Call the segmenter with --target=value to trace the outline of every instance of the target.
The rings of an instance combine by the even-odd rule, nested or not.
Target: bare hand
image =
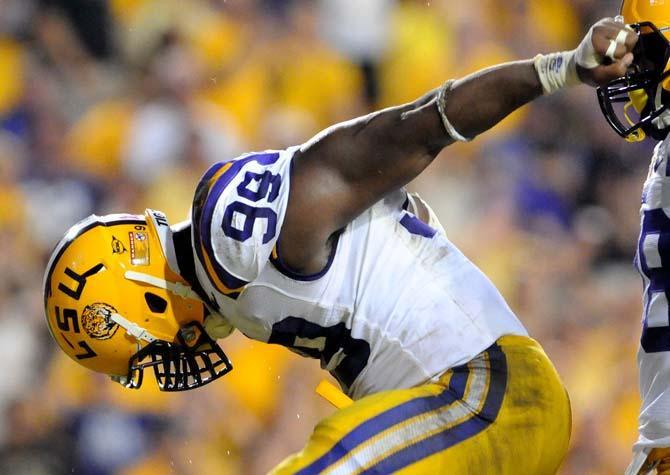
[[[645,464],[639,472],[643,474],[647,473],[655,467],[657,475],[670,475],[670,448],[655,448],[650,453]]]
[[[638,40],[637,33],[623,23],[610,18],[606,18],[599,21],[593,26],[576,51],[577,67],[578,76],[582,82],[596,86],[601,86],[615,79],[625,76],[627,70],[633,61],[633,49]],[[607,53],[614,41],[616,46],[611,57],[607,57]]]

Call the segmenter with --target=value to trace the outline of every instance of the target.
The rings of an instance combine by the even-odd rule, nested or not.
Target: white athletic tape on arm
[[[587,35],[578,46],[575,51],[576,64],[586,69],[592,69],[602,65],[601,61],[595,51],[592,39],[594,26],[589,31]]]
[[[599,58],[595,51],[592,39],[593,31],[593,26],[587,35],[576,50],[576,64],[586,69],[592,69],[602,64],[602,58]],[[612,40],[604,57],[610,57],[610,59],[614,60],[614,54],[616,46],[625,44],[628,34],[634,31],[628,26],[624,26],[626,27],[618,32],[616,39]]]
[[[576,85],[580,83],[577,73],[575,61],[575,51],[568,51],[566,52],[553,53],[545,55],[537,55],[534,60],[534,65],[543,88],[544,94],[551,94],[567,86]]]
[[[580,82],[577,73],[577,65],[589,69],[595,68],[601,64],[596,55],[592,40],[593,30],[593,26],[586,36],[575,50],[535,56],[534,64],[545,94],[551,94],[565,87],[579,84]]]
[[[608,48],[606,51],[605,56],[613,61],[615,61],[615,56],[616,49],[618,45],[616,41],[614,40],[610,40]]]
[[[633,31],[630,27],[626,26],[626,28],[619,31],[619,32],[615,40],[617,44],[622,45],[624,45],[628,36],[629,33]]]
[[[619,31],[617,35],[616,39],[610,40],[608,48],[604,56],[614,61],[616,61],[615,55],[617,47],[620,45],[625,45],[626,39],[628,35],[628,31],[625,29]]]
[[[545,94],[550,94],[566,87],[581,83],[577,74],[577,65],[586,69],[592,69],[602,65],[602,60],[596,52],[592,40],[594,27],[592,27],[586,36],[575,50],[536,56],[534,63]],[[634,30],[627,26],[620,30],[615,40],[612,40],[606,54],[613,60],[616,48],[619,44],[625,44],[628,34]]]

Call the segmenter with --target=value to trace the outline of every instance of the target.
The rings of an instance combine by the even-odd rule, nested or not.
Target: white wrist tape
[[[534,65],[543,88],[544,94],[551,94],[565,87],[579,84],[580,82],[577,74],[576,63],[576,51],[561,52],[544,55],[539,54],[534,59]]]
[[[586,36],[582,41],[574,52],[575,54],[576,64],[586,69],[592,69],[601,65],[604,58],[599,58],[595,51],[592,40],[593,30],[594,27],[591,28]]]
[[[617,45],[625,44],[628,33],[632,31],[630,27],[620,30],[615,40],[611,40],[606,56],[597,55],[592,40],[594,24],[586,36],[575,50],[536,56],[534,63],[545,94],[550,94],[565,87],[579,84],[580,80],[577,74],[577,66],[587,69],[593,69],[603,64],[603,60],[608,56],[613,60]]]

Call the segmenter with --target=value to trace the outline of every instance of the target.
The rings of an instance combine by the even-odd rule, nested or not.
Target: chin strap
[[[132,383],[130,379],[126,376],[123,376],[111,375],[110,378],[113,382],[120,384],[125,387],[130,388],[132,387]]]
[[[630,143],[634,143],[642,141],[646,138],[646,134],[641,127],[628,134],[625,138],[626,141]],[[625,118],[629,125],[634,126],[635,122],[631,119],[630,114],[630,108],[632,107],[636,110],[638,109],[633,100],[631,100],[624,105],[623,114]]]
[[[187,285],[177,282],[170,282],[160,278],[147,274],[131,271],[126,271],[124,277],[129,280],[146,284],[166,290],[182,298],[201,301],[200,297]],[[135,323],[128,320],[118,314],[112,314],[111,319],[120,326],[125,329],[128,334],[136,338],[150,343],[158,339],[145,329]]]
[[[124,277],[129,280],[143,283],[166,290],[182,298],[201,301],[201,299],[196,292],[195,292],[187,285],[177,282],[170,282],[160,278],[147,274],[131,271],[126,271]]]
[[[145,329],[134,323],[126,319],[118,313],[113,313],[110,317],[112,321],[113,321],[126,330],[127,333],[132,336],[138,340],[142,340],[150,343],[158,339]]]

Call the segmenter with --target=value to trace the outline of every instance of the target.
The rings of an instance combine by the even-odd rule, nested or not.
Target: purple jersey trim
[[[409,210],[409,202],[410,204],[409,194],[406,193],[406,198],[401,208],[407,213],[400,219],[400,224],[412,234],[422,236],[428,238],[432,238],[438,232],[436,230],[415,216]]]
[[[407,213],[400,219],[400,224],[408,231],[412,234],[422,236],[428,238],[433,238],[437,232],[436,230],[425,223],[415,216]]]

